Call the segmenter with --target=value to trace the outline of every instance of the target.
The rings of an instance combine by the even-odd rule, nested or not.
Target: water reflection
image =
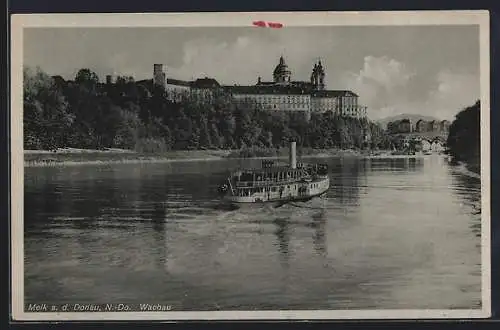
[[[470,214],[471,215],[470,228],[477,237],[481,237],[481,182],[479,178],[472,177],[456,171],[456,169],[450,169],[450,171],[454,188],[453,191],[454,195],[464,204],[469,206]]]
[[[328,159],[332,185],[325,198],[274,209],[229,210],[214,208],[215,188],[231,169],[238,168],[240,160],[104,167],[29,169],[25,170],[25,290],[27,302],[78,302],[101,303],[105,294],[106,301],[135,302],[172,300],[183,309],[320,308],[444,308],[452,306],[473,306],[480,297],[480,250],[473,247],[479,244],[478,231],[470,226],[479,224],[479,214],[473,214],[473,208],[480,200],[480,184],[458,174],[439,159]],[[250,167],[257,166],[259,161],[244,163]]]
[[[351,159],[339,159],[330,164],[331,172],[331,184],[332,188],[329,193],[331,197],[332,197],[343,205],[356,205],[359,199],[360,187],[359,183],[360,179],[360,168],[362,163],[354,161]]]
[[[369,175],[377,173],[385,173],[407,175],[413,172],[423,171],[424,167],[424,159],[417,157],[413,158],[372,159],[344,158],[333,159],[328,162],[331,170],[331,184],[332,188],[329,193],[329,197],[333,198],[344,206],[354,206],[359,205],[360,196],[366,192],[367,179]]]
[[[164,202],[154,202],[153,205],[153,209],[151,213],[151,218],[153,225],[153,229],[157,231],[161,230],[162,232],[165,226],[165,222],[167,221],[167,209]]]
[[[155,202],[153,208],[151,215],[153,234],[153,240],[155,247],[153,250],[156,256],[155,260],[158,267],[163,267],[164,263],[165,264],[168,252],[168,245],[166,228],[167,216],[167,210],[164,202]]]
[[[388,171],[396,173],[401,173],[403,174],[409,172],[419,171],[423,170],[425,159],[420,157],[413,157],[409,158],[400,158],[378,159],[380,158],[365,159],[365,163],[368,164],[366,168],[370,170],[375,172],[380,171]]]
[[[274,220],[274,224],[276,225],[276,229],[274,233],[275,233],[277,240],[276,244],[278,248],[281,265],[285,268],[289,267],[290,252],[289,248],[290,238],[290,227],[288,218],[278,218]]]
[[[312,227],[314,228],[313,241],[315,251],[320,255],[324,257],[328,255],[326,244],[326,236],[325,232],[326,218],[326,210],[321,210],[320,212],[313,214],[312,219],[313,217]]]

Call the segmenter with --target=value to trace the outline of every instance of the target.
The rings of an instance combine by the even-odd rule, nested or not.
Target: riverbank
[[[477,158],[477,161],[476,159],[474,160],[470,160],[464,163],[463,163],[467,170],[471,172],[476,174],[476,175],[480,176],[481,169],[480,162]]]
[[[458,164],[459,171],[465,175],[479,179],[481,178],[481,174],[480,176],[481,171],[480,166],[480,162],[475,160],[470,160],[468,161],[459,161]]]
[[[193,161],[199,161],[219,159],[225,158],[232,151],[228,150],[194,150],[172,151],[156,154],[140,153],[129,150],[116,149],[98,150],[66,148],[54,151],[40,150],[24,150],[24,167],[31,167],[58,166],[86,165],[93,165],[123,163],[141,163],[164,162]]]
[[[24,167],[31,167],[65,166],[84,165],[125,164],[158,163],[196,161],[205,161],[227,159],[288,159],[288,150],[283,149],[277,150],[267,150],[263,149],[259,152],[250,153],[246,150],[193,150],[171,151],[155,154],[139,153],[129,150],[116,149],[98,150],[67,148],[54,151],[40,150],[24,150]],[[371,153],[352,150],[328,149],[304,149],[299,152],[299,158],[319,158],[342,157],[361,157],[374,159],[397,158],[409,158],[422,157],[418,155],[393,155],[387,152]]]
[[[481,179],[480,172],[477,172],[470,170],[470,168],[466,163],[460,162],[459,163],[457,168],[460,173],[469,177],[475,178],[476,179]]]

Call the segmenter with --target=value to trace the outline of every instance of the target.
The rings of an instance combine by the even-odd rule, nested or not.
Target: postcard
[[[490,278],[489,15],[487,11],[396,11],[392,12],[288,12],[101,14],[29,14],[12,16],[11,43],[11,190],[12,314],[14,320],[58,321],[69,320],[284,320],[489,318],[490,314]]]

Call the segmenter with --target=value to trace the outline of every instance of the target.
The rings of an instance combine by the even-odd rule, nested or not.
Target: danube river
[[[175,310],[359,309],[389,308],[418,309],[481,308],[480,229],[480,180],[465,175],[439,155],[414,159],[373,159],[349,158],[322,159],[330,164],[331,186],[325,198],[278,208],[258,207],[239,210],[226,210],[220,207],[215,191],[228,172],[241,166],[256,166],[258,160],[224,160],[146,164],[25,168],[25,251],[25,303],[166,303]]]

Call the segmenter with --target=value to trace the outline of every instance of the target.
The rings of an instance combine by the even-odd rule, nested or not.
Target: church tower
[[[324,90],[325,88],[325,74],[324,69],[322,65],[321,60],[319,60],[318,65],[319,84],[319,88],[320,90]]]
[[[317,72],[318,70],[316,62],[312,70],[311,77],[311,84],[314,86],[315,90],[318,84],[318,77]]]
[[[324,90],[326,86],[325,85],[325,72],[320,59],[317,64],[316,62],[312,70],[311,79],[311,83],[314,89],[319,90]]]
[[[279,62],[279,63],[275,68],[273,72],[273,75],[274,83],[281,84],[285,84],[290,83],[291,77],[291,71],[289,70],[287,65],[284,60],[283,56],[281,56]]]
[[[153,81],[154,85],[160,86],[164,88],[166,87],[166,74],[163,68],[163,65],[161,64],[154,64],[153,69]]]

